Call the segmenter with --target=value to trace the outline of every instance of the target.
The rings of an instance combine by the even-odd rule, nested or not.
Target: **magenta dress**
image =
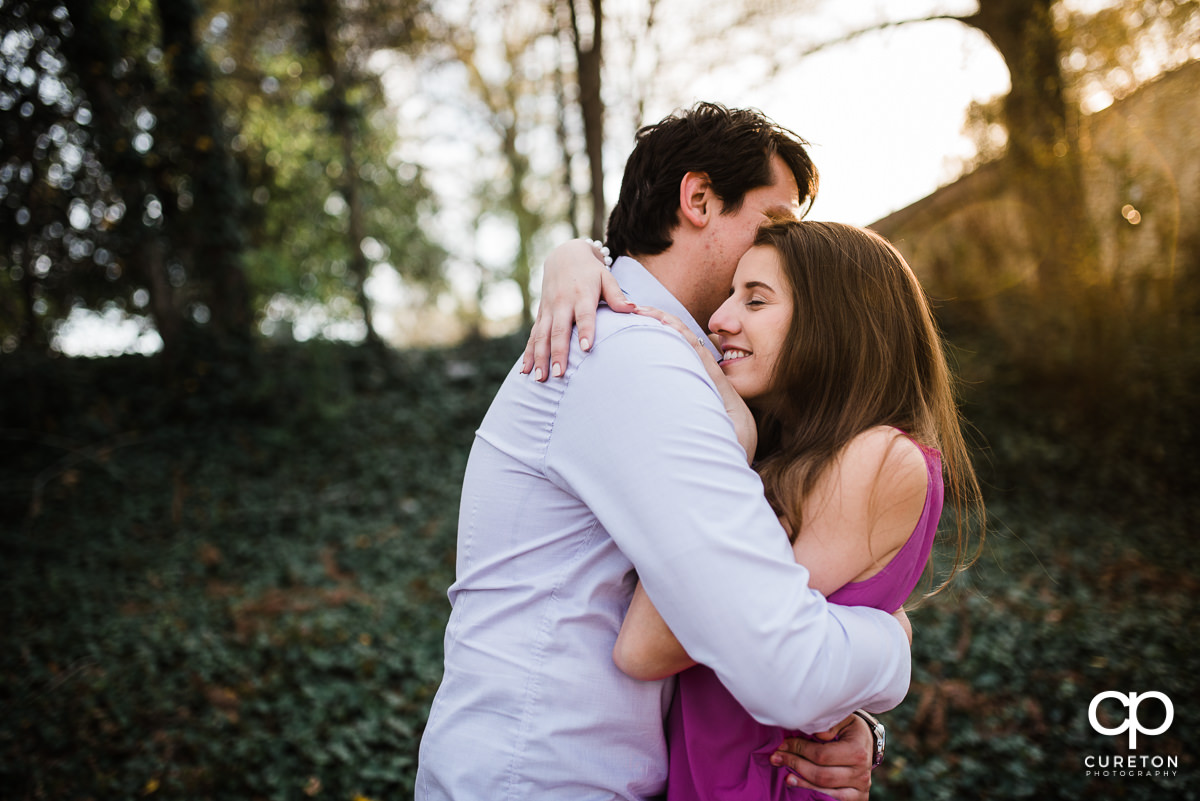
[[[669,769],[667,801],[767,801],[777,799],[802,801],[831,798],[825,794],[805,788],[791,788],[786,785],[787,769],[771,766],[768,759],[784,739],[800,733],[759,723],[740,706],[710,669],[699,664],[679,674],[675,697],[668,718]],[[896,611],[916,587],[929,557],[942,509],[944,491],[939,453],[922,447],[928,471],[928,488],[922,516],[909,539],[883,569],[867,579],[845,585],[830,596],[828,601],[849,606],[871,606],[890,613]]]

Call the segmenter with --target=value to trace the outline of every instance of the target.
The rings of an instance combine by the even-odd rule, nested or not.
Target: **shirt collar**
[[[652,306],[676,316],[691,330],[696,334],[718,361],[721,357],[719,352],[708,337],[705,328],[697,323],[688,311],[646,268],[633,258],[626,256],[620,256],[613,263],[612,272],[626,296],[639,305]]]

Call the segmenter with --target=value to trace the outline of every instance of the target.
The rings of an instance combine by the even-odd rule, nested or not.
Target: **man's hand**
[[[771,757],[771,763],[782,768],[790,768],[794,773],[787,777],[787,785],[815,789],[841,801],[868,801],[871,784],[871,769],[873,758],[874,741],[867,723],[857,715],[852,714],[831,730],[813,735],[818,739],[788,738]]]

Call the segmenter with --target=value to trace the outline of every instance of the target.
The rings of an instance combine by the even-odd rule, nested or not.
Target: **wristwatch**
[[[878,767],[883,761],[885,750],[885,738],[886,734],[885,727],[876,719],[867,712],[860,710],[855,710],[854,714],[863,719],[869,727],[873,736],[874,748],[872,766],[872,770]]]

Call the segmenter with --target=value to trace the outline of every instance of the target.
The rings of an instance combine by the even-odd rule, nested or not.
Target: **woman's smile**
[[[753,355],[749,351],[737,348],[728,347],[723,349],[722,365],[730,364]]]

